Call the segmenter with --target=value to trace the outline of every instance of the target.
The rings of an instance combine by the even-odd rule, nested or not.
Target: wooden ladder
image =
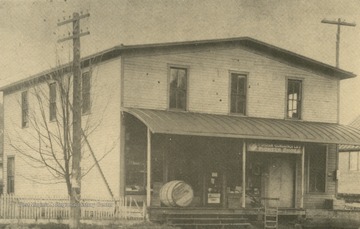
[[[279,198],[261,198],[264,199],[264,229],[277,229],[278,227],[278,204]],[[272,200],[272,203],[276,203],[272,206],[268,203],[271,202]]]

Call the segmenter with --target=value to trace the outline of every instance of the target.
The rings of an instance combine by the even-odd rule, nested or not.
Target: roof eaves
[[[70,62],[65,64],[43,71],[37,74],[31,76],[12,83],[4,86],[0,87],[0,91],[2,91],[6,93],[10,93],[33,84],[35,83],[42,82],[50,77],[52,75],[57,73],[55,72],[61,72],[64,74],[71,72],[72,67],[72,63]],[[116,57],[120,55],[120,48],[114,47],[85,57],[81,59],[81,67],[88,67],[91,62],[100,62],[108,60]]]
[[[245,46],[246,45],[259,51],[280,59],[284,60],[287,62],[293,62],[295,63],[311,69],[317,68],[326,74],[332,76],[338,77],[342,79],[355,78],[356,74],[336,67],[316,60],[299,54],[279,47],[251,38],[247,37],[243,42]]]

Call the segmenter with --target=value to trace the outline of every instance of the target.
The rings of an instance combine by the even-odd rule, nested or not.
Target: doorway
[[[266,197],[279,198],[278,207],[285,208],[290,208],[294,207],[294,195],[295,173],[294,169],[295,165],[292,155],[275,155],[270,157],[268,168],[268,175],[267,179],[265,179],[268,184],[265,184],[265,189],[266,189],[265,193]],[[273,203],[274,205],[277,203]]]
[[[267,203],[270,205],[276,205],[281,208],[293,208],[295,200],[295,162],[296,160],[295,155],[290,154],[262,153],[251,153],[249,156],[247,172],[248,176],[248,190],[247,192],[249,196],[259,198],[263,197],[270,198],[279,198],[278,202],[274,201]]]

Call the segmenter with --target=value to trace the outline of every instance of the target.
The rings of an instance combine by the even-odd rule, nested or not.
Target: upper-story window
[[[186,68],[174,67],[170,67],[170,86],[169,91],[170,89],[169,98],[169,108],[172,109],[186,110],[187,102],[187,81],[188,69]]]
[[[302,81],[300,80],[296,80],[290,79],[288,80],[287,91],[287,118],[301,119],[301,106],[302,94]]]
[[[22,127],[27,127],[28,125],[29,119],[29,115],[28,98],[28,93],[27,91],[23,91],[21,94],[21,102],[22,118]]]
[[[231,73],[231,96],[230,100],[231,105],[230,112],[233,113],[246,115],[246,97],[247,79],[247,75],[238,73]]]
[[[82,75],[82,114],[86,114],[90,113],[91,109],[91,76],[90,72],[84,72]]]
[[[52,83],[50,84],[49,85],[49,117],[50,121],[52,121],[56,120],[56,111],[57,113],[56,104],[56,95],[57,97],[56,90],[56,83]]]

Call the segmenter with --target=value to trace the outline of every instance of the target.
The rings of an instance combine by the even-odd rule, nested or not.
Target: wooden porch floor
[[[165,221],[167,217],[174,215],[211,215],[218,216],[225,215],[244,216],[253,218],[258,216],[264,214],[264,209],[260,208],[254,209],[256,208],[240,209],[233,209],[211,208],[200,207],[194,208],[188,208],[162,207],[150,207],[149,212],[150,220],[155,221]],[[284,208],[280,208],[279,211],[279,216],[301,216],[305,215],[305,209]]]

